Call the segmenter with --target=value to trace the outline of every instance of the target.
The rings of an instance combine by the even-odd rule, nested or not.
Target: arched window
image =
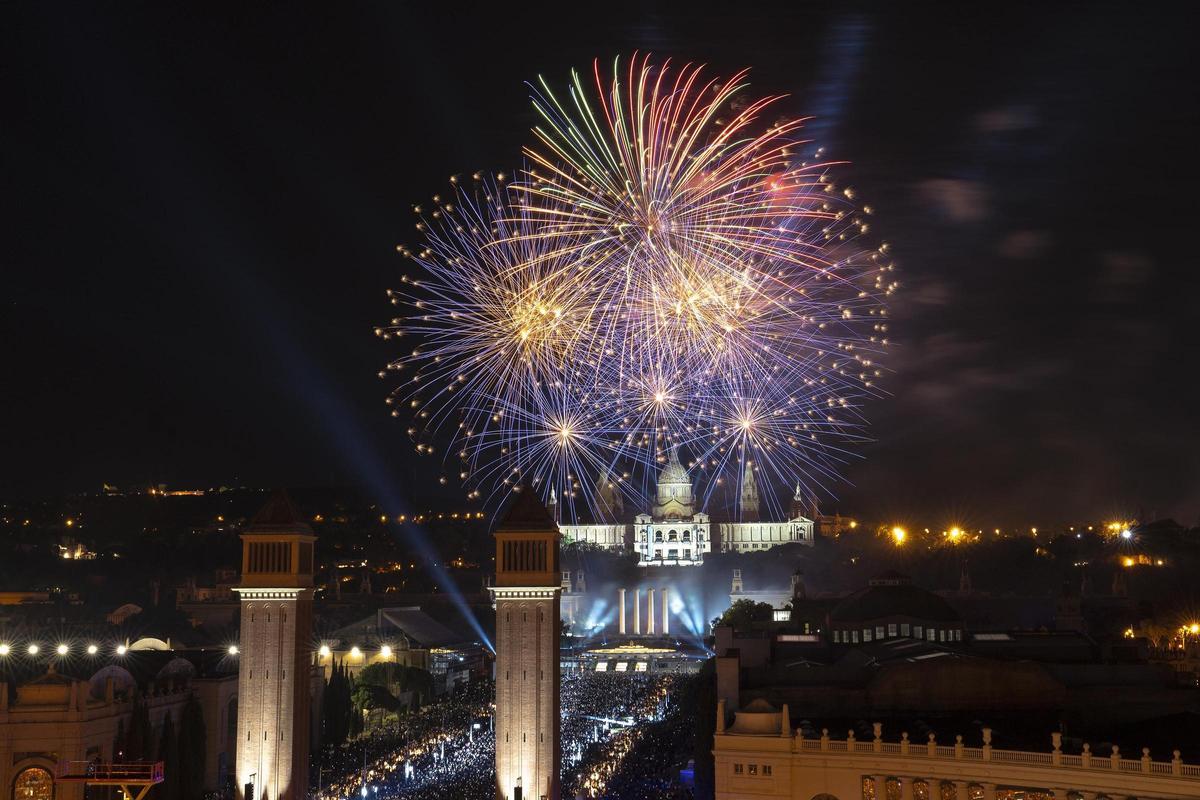
[[[13,785],[13,800],[52,800],[54,795],[54,782],[51,773],[46,769],[39,767],[30,767],[23,770],[17,775]]]
[[[912,782],[912,796],[913,800],[931,800],[929,785],[926,781],[919,779]]]

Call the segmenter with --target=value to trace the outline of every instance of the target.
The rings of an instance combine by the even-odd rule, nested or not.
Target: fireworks
[[[875,362],[888,343],[884,300],[896,287],[886,246],[863,246],[871,209],[855,206],[853,191],[834,184],[834,167],[800,138],[802,120],[768,120],[780,98],[747,99],[744,71],[722,81],[691,65],[676,69],[643,56],[604,74],[597,63],[589,81],[576,73],[563,94],[541,80],[531,99],[542,120],[524,154],[528,167],[511,182],[477,176],[418,212],[423,243],[409,251],[418,268],[391,297],[405,312],[377,332],[413,340],[412,349],[388,365],[402,380],[389,399],[395,415],[413,418],[410,430],[419,452],[441,454],[477,498],[525,481],[564,500],[563,510],[600,512],[592,486],[609,475],[637,506],[670,446],[682,446],[705,501],[721,486],[736,485],[752,462],[769,508],[799,480],[812,495],[835,480],[849,445],[863,437],[860,405],[882,372]]]

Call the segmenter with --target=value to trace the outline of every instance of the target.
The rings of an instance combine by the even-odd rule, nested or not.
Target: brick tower
[[[240,596],[241,615],[238,695],[237,792],[239,800],[245,800],[249,789],[256,800],[304,800],[307,794],[310,720],[310,687],[314,552],[315,536],[284,492],[275,494],[242,533],[243,551],[242,584],[236,590]]]
[[[496,582],[490,590],[496,605],[496,800],[559,800],[560,743],[559,738],[559,651],[561,575],[559,571],[559,530],[532,488],[525,487],[518,494],[507,516],[496,531]]]

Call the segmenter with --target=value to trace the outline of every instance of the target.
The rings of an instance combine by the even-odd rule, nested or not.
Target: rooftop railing
[[[1117,746],[1112,746],[1111,755],[1098,755],[1091,752],[1090,745],[1085,743],[1079,755],[1062,753],[1060,733],[1051,734],[1053,750],[1049,752],[998,749],[991,746],[991,729],[983,728],[983,746],[969,747],[963,744],[962,736],[957,736],[954,745],[940,745],[932,732],[926,742],[911,742],[905,732],[899,742],[885,742],[880,738],[881,726],[876,722],[874,740],[857,740],[852,733],[844,740],[831,739],[826,728],[819,738],[805,738],[799,730],[792,745],[799,753],[871,753],[917,759],[934,759],[1001,763],[1180,777],[1200,779],[1200,765],[1182,763],[1180,750],[1174,750],[1172,761],[1152,761],[1148,748],[1143,748],[1141,758],[1135,759],[1123,758]]]

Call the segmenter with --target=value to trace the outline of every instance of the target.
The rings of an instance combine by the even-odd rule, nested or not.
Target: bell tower
[[[241,619],[239,650],[237,758],[237,800],[276,800],[302,800],[307,796],[310,718],[310,671],[315,537],[285,492],[276,492],[241,535],[243,546],[242,582],[239,588]]]
[[[496,800],[559,800],[560,741],[559,660],[561,573],[559,567],[559,530],[531,487],[522,487],[506,517],[496,531],[496,582],[490,589],[496,606]]]

